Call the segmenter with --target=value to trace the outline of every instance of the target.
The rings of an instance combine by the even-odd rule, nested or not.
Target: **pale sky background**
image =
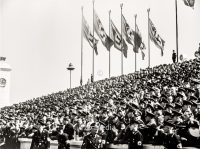
[[[65,69],[71,61],[75,68],[72,74],[72,87],[79,86],[80,80],[80,61],[81,39],[81,6],[84,6],[84,15],[92,30],[92,0],[0,0],[0,55],[7,56],[7,62],[12,66],[11,81],[11,103],[16,103],[37,97],[69,88],[69,72]],[[163,58],[159,49],[151,41],[151,66],[166,63],[172,63],[171,56],[172,50],[176,48],[175,19],[175,0],[95,0],[95,9],[101,20],[107,33],[109,29],[109,18],[108,11],[111,10],[111,18],[119,30],[121,26],[120,19],[120,3],[124,4],[123,9],[123,13],[127,21],[134,30],[134,15],[137,14],[137,21],[143,40],[147,47],[148,39],[147,9],[150,8],[150,17],[157,29],[157,31],[165,41],[165,49]],[[185,6],[182,0],[178,0],[178,16],[179,38],[179,54],[183,54],[187,55],[188,59],[194,58],[194,51],[197,50],[200,40],[200,0],[196,0],[194,9]],[[99,39],[98,49],[99,55],[95,57],[95,80],[103,79],[108,77],[108,52]],[[92,50],[86,40],[83,40],[83,83],[86,83],[92,72]],[[119,76],[121,73],[121,53],[113,47],[111,49],[111,76]],[[131,46],[129,44],[128,58],[124,60],[124,74],[132,73],[134,70],[134,54]],[[148,53],[146,48],[146,56],[143,62],[140,52],[137,56],[137,68],[146,68],[148,65]],[[96,33],[94,37],[98,38]]]

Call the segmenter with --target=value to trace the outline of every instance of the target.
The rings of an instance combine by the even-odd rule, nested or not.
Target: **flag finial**
[[[123,3],[120,4],[121,10],[123,6]]]

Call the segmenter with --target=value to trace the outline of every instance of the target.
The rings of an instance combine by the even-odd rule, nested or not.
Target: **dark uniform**
[[[199,138],[197,137],[192,136],[189,131],[189,129],[193,129],[192,128],[197,131],[199,132],[199,124],[195,119],[194,121],[188,120],[189,121],[185,121],[184,120],[183,125],[187,126],[182,130],[182,137],[186,138],[188,140],[182,145],[187,146],[199,146],[200,142],[199,144]]]
[[[58,149],[70,149],[70,147],[69,143],[65,142],[68,140],[68,135],[64,133],[62,134],[58,134]]]
[[[175,132],[170,133],[170,130],[171,132],[173,127],[174,129],[175,125],[170,121],[166,121],[165,123],[164,121],[164,125],[168,127],[168,131],[167,134],[163,133],[164,135],[164,144],[163,144],[165,149],[182,149],[182,145],[181,141],[180,136],[174,133]]]
[[[45,130],[44,129],[41,133],[39,130],[35,132],[32,138],[32,141],[30,149],[49,149],[50,147],[50,142],[48,140],[48,132]]]
[[[92,135],[90,132],[90,134],[84,137],[83,143],[81,147],[81,149],[100,149],[101,147],[101,145],[99,141],[100,140],[100,136],[96,135]]]
[[[181,141],[179,136],[173,133],[174,134],[167,134],[165,137],[164,141],[164,145],[165,149],[182,149]]]
[[[131,126],[130,126],[128,127],[127,127],[124,139],[124,143],[128,143],[128,149],[142,149],[143,147],[143,136],[139,130],[132,131],[131,128]],[[133,118],[130,122],[130,125],[135,124],[139,125],[139,122],[134,120]]]
[[[131,133],[130,132],[128,147],[128,149],[142,149],[143,147],[143,138],[142,134],[138,131],[136,131]]]
[[[66,124],[64,129],[64,133],[68,134],[68,139],[70,140],[74,139],[74,135],[73,137],[74,133],[74,129],[72,124],[71,123],[67,123],[69,124]]]
[[[177,56],[175,52],[173,50],[172,59],[174,64],[176,62],[176,58]]]
[[[19,141],[18,140],[18,133],[16,129],[12,127],[11,129],[11,127],[7,127],[4,129],[4,133],[3,135],[5,138],[5,145],[1,148],[10,149],[19,149],[20,145]]]

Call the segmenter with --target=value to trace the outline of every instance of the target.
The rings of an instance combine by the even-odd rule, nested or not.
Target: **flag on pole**
[[[137,25],[136,23],[136,32],[135,36],[136,34],[135,40],[135,44],[134,51],[139,51],[137,50],[141,47],[142,41],[142,39],[141,34]],[[144,45],[143,44],[143,46],[144,46]]]
[[[128,47],[123,38],[121,40],[121,35],[118,30],[114,24],[112,20],[111,21],[111,25],[110,36],[114,43],[114,47],[121,51],[121,47],[122,47],[123,53],[126,58],[127,58],[127,53]]]
[[[124,16],[122,14],[122,34],[125,38],[128,43],[134,46],[134,36],[135,32],[131,29]]]
[[[95,31],[100,39],[101,39],[102,43],[106,48],[107,50],[111,50],[110,49],[113,44],[113,42],[111,38],[107,35],[101,22],[96,12],[94,12],[94,27]]]
[[[149,34],[150,38],[154,43],[161,51],[161,56],[163,56],[163,53],[165,41],[163,40],[157,32],[157,31],[152,21],[151,20],[150,18],[149,21]]]
[[[94,37],[93,36],[91,32],[88,24],[84,17],[83,16],[82,29],[83,35],[84,37],[88,42],[93,49],[93,44],[94,46],[94,48],[96,55],[98,55],[97,46],[98,40]],[[94,44],[93,43],[94,41]]]
[[[139,36],[141,40],[140,47],[141,51],[142,50],[146,49],[146,47],[143,41],[142,40],[141,32],[140,31],[136,23],[136,32]]]
[[[183,0],[185,5],[190,7],[194,8],[195,0]]]
[[[137,25],[136,23],[136,32],[139,36],[141,40],[138,42],[142,42],[135,45],[139,45],[140,43],[140,48],[139,46],[140,50],[141,48],[142,60],[144,60],[145,54],[143,50],[147,49],[146,48],[146,47],[143,41],[142,40],[141,32],[140,31]]]
[[[138,53],[138,49],[139,49],[142,42],[142,40],[141,35],[136,32],[132,29],[131,29],[124,16],[122,14],[122,31],[123,35],[128,43],[132,45],[133,45],[133,51],[136,53]]]

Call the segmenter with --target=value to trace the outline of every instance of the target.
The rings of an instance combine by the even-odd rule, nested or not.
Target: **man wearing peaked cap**
[[[44,129],[45,124],[43,120],[41,118],[39,121],[38,119],[38,124],[39,128],[34,134],[32,138],[32,141],[30,149],[49,149],[50,147],[50,143],[49,136],[48,132]]]
[[[198,79],[192,78],[190,79],[192,83],[196,84],[200,84],[200,80]]]
[[[184,89],[188,91],[188,93],[195,93],[195,90],[191,88],[187,87]]]
[[[146,111],[150,112],[154,112],[155,109],[154,108],[151,104],[147,104],[146,109]]]
[[[175,108],[173,108],[180,111],[182,108],[182,104],[179,102],[175,102]]]
[[[145,125],[148,127],[144,129],[144,135],[145,133],[144,138],[144,143],[148,143],[146,144],[152,143],[154,135],[156,131],[157,124],[155,119],[155,115],[151,112],[147,111],[146,114],[145,121]]]
[[[169,100],[167,98],[163,97],[161,99],[162,104],[163,103],[169,103]]]
[[[144,100],[140,101],[140,105],[139,103],[140,109],[144,110],[146,107],[146,102]]]
[[[137,121],[138,121],[139,124],[144,125],[144,123],[142,119],[141,120],[142,112],[138,110],[137,111],[136,110],[134,114],[135,118],[133,118]]]
[[[70,144],[67,142],[68,138],[68,134],[64,133],[63,128],[64,130],[64,126],[60,124],[58,127],[57,132],[58,130],[58,133],[55,137],[56,140],[58,140],[58,149],[70,149]]]
[[[74,128],[71,122],[70,118],[65,117],[63,120],[64,127],[64,131],[63,129],[64,133],[66,133],[68,135],[68,139],[70,140],[74,139]]]
[[[170,112],[165,110],[164,113],[164,120],[166,121],[170,119],[171,119],[172,113],[170,113]]]
[[[163,94],[160,96],[166,98],[168,97],[164,94]]]
[[[172,118],[173,124],[178,125],[180,125],[183,121],[181,117],[183,114],[181,112],[174,110],[172,110]]]
[[[183,113],[187,110],[191,108],[192,102],[191,102],[187,100],[183,100],[183,108],[182,106]]]
[[[184,97],[182,93],[178,92],[177,95],[177,97],[183,98]]]
[[[198,101],[198,98],[196,96],[192,95],[189,97],[190,102],[191,101]]]
[[[164,124],[164,132],[166,133],[164,137],[164,144],[163,144],[165,148],[166,149],[182,149],[182,145],[181,140],[179,135],[178,137],[178,135],[174,133],[173,128],[176,126],[171,122],[173,121],[165,121]]]
[[[90,134],[86,135],[83,140],[83,142],[81,148],[82,149],[98,149],[102,146],[100,146],[101,140],[100,136],[97,134],[98,127],[97,123],[92,123],[90,126],[91,130]]]
[[[130,123],[129,129],[127,129],[125,134],[124,141],[124,142],[128,143],[128,148],[131,149],[143,149],[143,137],[140,131],[138,130],[139,126],[139,122],[137,120],[133,119],[132,120],[131,118]]]

